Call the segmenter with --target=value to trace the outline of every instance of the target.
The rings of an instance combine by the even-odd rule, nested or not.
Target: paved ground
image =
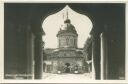
[[[56,74],[44,73],[43,81],[46,82],[65,82],[63,83],[68,82],[84,82],[88,80],[92,80],[92,76],[91,73],[79,74]]]

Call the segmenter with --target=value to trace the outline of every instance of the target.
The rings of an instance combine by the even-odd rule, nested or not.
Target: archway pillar
[[[35,61],[34,66],[35,64],[34,75],[34,79],[42,79],[43,65],[43,50],[42,46],[43,42],[42,39],[42,35],[37,35],[35,39]]]
[[[94,31],[94,30],[93,28],[91,32],[92,44],[92,74],[94,75],[93,78],[94,76],[96,80],[100,80],[100,72],[101,74],[100,69],[100,65],[101,67],[100,62],[100,36],[98,32],[99,31]]]
[[[108,41],[107,36],[105,32],[103,32],[103,34],[102,32],[100,36],[101,38],[101,78],[102,80],[107,79],[108,73]]]

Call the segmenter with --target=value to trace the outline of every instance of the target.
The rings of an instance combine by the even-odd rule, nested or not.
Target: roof
[[[83,50],[82,49],[48,49],[44,51],[46,52],[47,55],[47,57],[78,57],[79,58],[80,57],[80,58],[83,57]],[[66,53],[70,53],[71,51],[75,51],[75,53],[76,55],[71,55],[71,56],[70,55],[64,55],[63,51],[66,51]],[[63,54],[60,56],[60,54]],[[47,51],[47,52],[46,51]],[[60,53],[61,52],[61,53]]]
[[[46,48],[45,50],[44,48],[44,53],[47,54],[53,53],[52,52],[56,49],[50,48]]]

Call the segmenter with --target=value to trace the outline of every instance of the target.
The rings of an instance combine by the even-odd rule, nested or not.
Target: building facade
[[[87,64],[86,66],[84,61],[85,61],[84,57],[85,58],[83,54],[83,49],[78,48],[77,45],[77,40],[78,36],[77,31],[76,31],[74,26],[71,23],[70,19],[67,18],[64,22],[64,24],[60,29],[58,32],[57,36],[58,40],[58,48],[56,49],[49,49],[45,50],[46,52],[47,60],[44,61],[44,72],[51,73],[85,73],[83,72],[87,71]]]

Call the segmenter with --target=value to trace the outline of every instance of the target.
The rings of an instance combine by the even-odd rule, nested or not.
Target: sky
[[[71,24],[74,25],[76,30],[78,34],[78,48],[83,48],[84,45],[86,40],[89,36],[89,34],[91,30],[93,25],[90,19],[86,16],[78,13],[72,10],[69,6],[65,6],[64,9],[63,9],[60,11],[54,14],[48,16],[44,21],[42,25],[44,31],[46,35],[42,37],[44,38],[43,39],[45,43],[44,49],[45,48],[56,48],[58,47],[58,43],[57,38],[56,36],[61,27],[61,25],[65,24],[64,23],[65,18],[66,20],[67,14],[67,10],[68,12],[68,17],[71,21]]]

